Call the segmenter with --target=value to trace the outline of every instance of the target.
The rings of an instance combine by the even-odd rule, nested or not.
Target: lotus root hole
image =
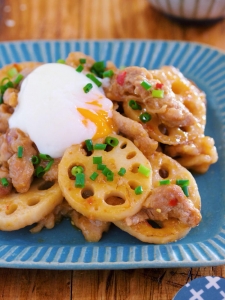
[[[11,215],[12,214],[17,210],[18,206],[14,203],[12,204],[8,206],[7,205],[6,212],[5,210],[6,215]]]
[[[141,185],[140,183],[133,181],[129,181],[128,183],[131,189],[134,190],[135,190],[135,188]]]
[[[104,199],[105,203],[107,203],[109,205],[114,206],[121,205],[125,203],[125,200],[122,198],[123,197],[117,194],[112,194],[108,196]]]
[[[127,159],[131,159],[135,157],[137,153],[134,151],[130,152],[129,152],[126,157]]]
[[[159,174],[163,179],[168,178],[169,174],[169,170],[165,167],[163,165],[159,170]]]
[[[37,197],[34,197],[29,199],[28,200],[27,202],[28,206],[33,206],[39,203],[40,201],[41,200]]]
[[[93,152],[88,150],[86,145],[85,142],[82,146],[81,151],[84,156],[91,156]]]
[[[137,164],[133,164],[131,168],[131,172],[133,173],[137,173],[138,171],[138,167],[139,169],[140,164],[136,163]]]
[[[84,165],[83,165],[79,163],[75,163],[69,167],[68,170],[68,176],[71,180],[75,180],[75,176],[73,175],[72,174],[72,168],[77,166],[81,166],[85,172],[85,168]]]
[[[94,191],[92,187],[90,186],[84,186],[86,187],[82,189],[81,194],[82,198],[85,199],[86,199],[93,196],[94,195]]]
[[[127,143],[125,141],[121,143],[120,147],[121,149],[125,149],[127,147]]]
[[[169,134],[167,127],[163,124],[160,124],[158,127],[159,131],[164,135],[168,136]]]
[[[148,219],[147,221],[150,226],[155,229],[162,229],[161,223],[160,225],[158,222]]]
[[[44,182],[40,185],[38,186],[38,190],[47,190],[51,188],[55,183],[54,181],[46,181]]]

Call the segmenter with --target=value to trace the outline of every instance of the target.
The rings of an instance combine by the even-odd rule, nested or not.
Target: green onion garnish
[[[87,139],[86,141],[85,139],[85,143],[88,151],[92,151],[93,149],[93,143],[91,139]]]
[[[152,92],[152,96],[156,98],[163,98],[164,96],[164,90],[153,90]]]
[[[81,166],[75,166],[71,169],[71,173],[74,177],[75,176],[79,173],[83,173],[84,172],[84,168]]]
[[[97,172],[93,172],[91,176],[90,177],[91,180],[95,181],[96,179],[99,175]]]
[[[148,91],[148,90],[153,86],[146,81],[143,81],[141,84],[141,85],[144,89]]]
[[[177,179],[176,182],[177,185],[182,186],[188,186],[189,184],[189,179]]]
[[[102,85],[102,82],[97,79],[93,74],[91,74],[89,73],[85,75],[91,80],[99,87]]]
[[[76,175],[75,186],[76,187],[80,188],[84,187],[85,183],[85,174],[83,173],[79,173]]]
[[[166,180],[160,180],[159,183],[161,185],[169,185],[170,184],[170,180],[168,179],[164,179]]]
[[[139,117],[140,120],[144,123],[146,123],[151,120],[151,115],[147,112],[143,112],[145,113],[142,113]]]
[[[54,162],[53,158],[52,160],[49,161],[47,165],[44,169],[45,172],[49,171],[51,167]]]
[[[105,150],[105,149],[107,145],[108,144],[96,144],[93,146],[94,150]]]
[[[31,158],[32,165],[33,163],[35,165],[40,163],[40,158],[37,156],[33,155]]]
[[[97,166],[97,170],[104,170],[106,166],[105,164],[98,164]]]
[[[35,171],[35,175],[39,178],[41,178],[45,173],[44,167],[42,166],[38,166]]]
[[[114,137],[108,136],[107,138],[106,136],[105,143],[113,147],[115,147],[119,144],[119,140],[118,139]]]
[[[18,70],[14,67],[12,68],[7,72],[8,76],[12,78],[13,77],[17,75],[18,74]]]
[[[13,82],[15,85],[18,85],[24,77],[22,74],[18,74],[18,76],[16,78]]]
[[[141,164],[140,165],[138,169],[138,172],[144,175],[144,176],[149,177],[151,172],[151,170],[147,167]]]
[[[86,63],[86,59],[84,58],[80,58],[79,61],[81,64],[85,64]]]
[[[129,104],[130,107],[134,110],[141,110],[142,108],[140,104],[139,104],[134,100],[130,100],[128,104]]]
[[[183,186],[181,187],[184,193],[188,198],[189,195],[188,186],[184,185],[186,186]]]
[[[83,88],[84,92],[87,93],[93,88],[93,85],[90,83],[86,84]]]
[[[90,71],[96,75],[101,78],[103,78],[103,73],[105,70],[105,62],[103,61],[97,61],[99,62],[95,62],[92,66],[90,70]]]
[[[107,177],[107,181],[113,181],[114,177],[114,174],[113,173],[109,173],[105,176]]]
[[[63,59],[59,59],[58,58],[57,63],[65,64],[67,62]]]
[[[81,65],[79,65],[76,69],[76,71],[80,73],[81,72],[83,71],[84,67]]]
[[[17,151],[17,156],[18,158],[22,158],[23,156],[23,152],[24,148],[22,146],[18,146]]]
[[[53,159],[50,155],[41,153],[39,153],[39,157],[44,160],[53,160]]]
[[[3,177],[5,178],[1,178],[1,182],[2,186],[7,187],[9,184],[8,180],[6,179],[8,178]]]
[[[102,164],[102,156],[98,156],[100,157],[93,157],[93,164]]]
[[[113,173],[109,168],[105,167],[102,172],[106,177],[108,174],[113,174]]]
[[[142,186],[137,186],[134,190],[136,195],[139,195],[143,193],[143,189]]]
[[[106,70],[108,71],[104,71],[103,74],[103,78],[109,77],[109,78],[113,76],[114,74],[113,70]]]
[[[119,171],[118,170],[118,175],[123,176],[125,175],[126,171],[126,169],[122,167],[121,167]]]

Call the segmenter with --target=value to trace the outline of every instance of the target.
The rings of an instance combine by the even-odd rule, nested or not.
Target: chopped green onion
[[[159,183],[161,185],[169,185],[170,184],[170,180],[168,179],[164,179],[166,180],[160,180]]]
[[[144,123],[146,123],[151,120],[151,115],[147,112],[143,112],[145,113],[142,113],[139,117],[140,120]]]
[[[126,169],[122,167],[121,167],[119,171],[118,170],[118,175],[123,176],[125,175],[126,171]]]
[[[144,176],[149,177],[151,172],[151,170],[147,167],[141,164],[140,165],[138,169],[138,172],[144,175]]]
[[[109,78],[113,76],[114,74],[113,70],[106,70],[108,71],[104,71],[103,74],[103,78],[109,77]]]
[[[137,186],[134,190],[136,195],[139,195],[143,193],[143,189],[142,186]]]
[[[93,146],[94,150],[105,150],[105,149],[107,145],[105,144],[96,144]]]
[[[63,59],[59,59],[58,58],[57,63],[65,64],[67,62]]]
[[[107,177],[107,181],[113,181],[114,177],[114,174],[113,173],[109,173],[105,176]]]
[[[8,77],[4,77],[1,81],[1,84],[0,85],[2,86],[6,84],[3,82],[7,81],[7,83],[11,81],[10,80]]]
[[[164,96],[164,90],[153,90],[152,92],[152,96],[156,98],[163,98]]]
[[[102,172],[106,177],[108,174],[113,174],[113,173],[109,168],[105,167]]]
[[[184,185],[186,186],[183,186],[181,187],[184,193],[188,198],[189,195],[188,186]]]
[[[81,72],[83,71],[84,67],[81,65],[79,65],[76,69],[76,71],[80,73]]]
[[[18,85],[24,77],[22,74],[18,74],[18,76],[16,78],[13,82],[15,85]]]
[[[146,81],[143,81],[141,84],[141,85],[144,89],[148,91],[148,90],[153,86]]]
[[[92,66],[90,70],[90,71],[96,75],[101,78],[103,78],[103,73],[105,70],[105,62],[103,61],[97,61],[99,62],[95,62]]]
[[[86,84],[83,88],[84,92],[87,93],[93,88],[93,85],[90,83]]]
[[[118,139],[114,137],[108,136],[107,138],[106,136],[105,143],[113,147],[115,147],[119,144],[119,140]]]
[[[84,172],[84,168],[81,166],[75,166],[71,169],[71,173],[74,177],[75,176],[79,173],[83,173]]]
[[[188,186],[189,184],[189,179],[177,179],[176,182],[177,185],[182,186]]]
[[[32,165],[33,163],[35,165],[40,163],[40,158],[37,156],[33,155],[31,158]]]
[[[129,104],[130,107],[134,110],[141,110],[142,108],[140,104],[139,104],[134,100],[130,100],[128,104]]]
[[[4,101],[3,100],[3,95],[1,93],[0,98],[0,103],[1,105]]]
[[[98,156],[100,157],[93,157],[93,164],[102,164],[102,156]]]
[[[35,173],[36,177],[41,178],[45,173],[44,167],[42,166],[38,166],[35,171]]]
[[[85,64],[86,63],[86,59],[84,58],[80,58],[79,61],[81,64]]]
[[[49,171],[51,167],[54,162],[53,158],[52,160],[49,161],[47,165],[44,169],[45,172]]]
[[[106,166],[105,164],[98,164],[97,166],[97,170],[104,170]]]
[[[90,74],[86,74],[86,78],[87,77],[91,80],[99,87],[102,85],[102,82],[97,79],[94,75],[89,73]]]
[[[96,179],[99,175],[97,172],[93,172],[91,176],[90,177],[91,180],[95,181]]]
[[[93,143],[91,139],[87,139],[86,141],[85,139],[86,148],[87,146],[88,151],[92,151],[93,149]]]
[[[53,159],[50,155],[41,153],[39,153],[39,157],[44,160],[53,160]]]
[[[3,177],[5,178],[1,178],[1,182],[2,186],[7,187],[9,184],[8,180],[6,179],[8,178]]]
[[[8,76],[12,78],[13,77],[17,75],[18,74],[18,70],[14,67],[12,68],[7,72]]]
[[[81,188],[85,186],[85,174],[83,173],[79,173],[76,175],[75,186],[76,187]]]
[[[18,146],[17,151],[17,156],[18,158],[22,158],[23,157],[23,153],[24,149],[22,146]]]

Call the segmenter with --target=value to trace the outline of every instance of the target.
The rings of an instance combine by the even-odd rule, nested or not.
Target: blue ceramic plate
[[[173,65],[179,68],[185,75],[196,83],[200,88],[206,92],[208,101],[207,110],[207,120],[206,135],[212,136],[215,140],[219,155],[219,160],[216,164],[212,165],[207,173],[196,177],[202,199],[202,211],[203,219],[200,225],[192,230],[183,240],[165,245],[151,245],[143,243],[113,226],[108,233],[104,235],[101,241],[97,243],[89,243],[85,241],[80,231],[73,228],[66,219],[51,230],[46,229],[36,234],[31,234],[28,228],[13,232],[0,232],[0,267],[56,269],[112,269],[178,267],[186,267],[207,266],[225,264],[225,191],[224,187],[225,165],[225,54],[217,50],[204,45],[181,42],[151,41],[112,40],[110,41],[44,41],[12,42],[0,43],[0,67],[11,62],[32,61],[54,62],[60,58],[65,58],[70,51],[81,51],[92,56],[97,60],[111,60],[118,66],[138,65],[151,69],[158,68],[163,65]]]

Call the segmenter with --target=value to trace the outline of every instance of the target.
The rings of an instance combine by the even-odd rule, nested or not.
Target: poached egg
[[[93,139],[106,136],[113,132],[112,114],[113,102],[105,97],[102,87],[101,89],[83,73],[78,72],[72,67],[64,64],[56,63],[48,63],[38,67],[33,71],[23,80],[20,91],[18,95],[18,104],[9,120],[9,128],[18,128],[29,135],[30,139],[36,144],[39,152],[47,154],[54,158],[61,157],[66,149],[74,144],[78,144],[88,139]],[[83,89],[89,82],[94,87],[86,94]]]

